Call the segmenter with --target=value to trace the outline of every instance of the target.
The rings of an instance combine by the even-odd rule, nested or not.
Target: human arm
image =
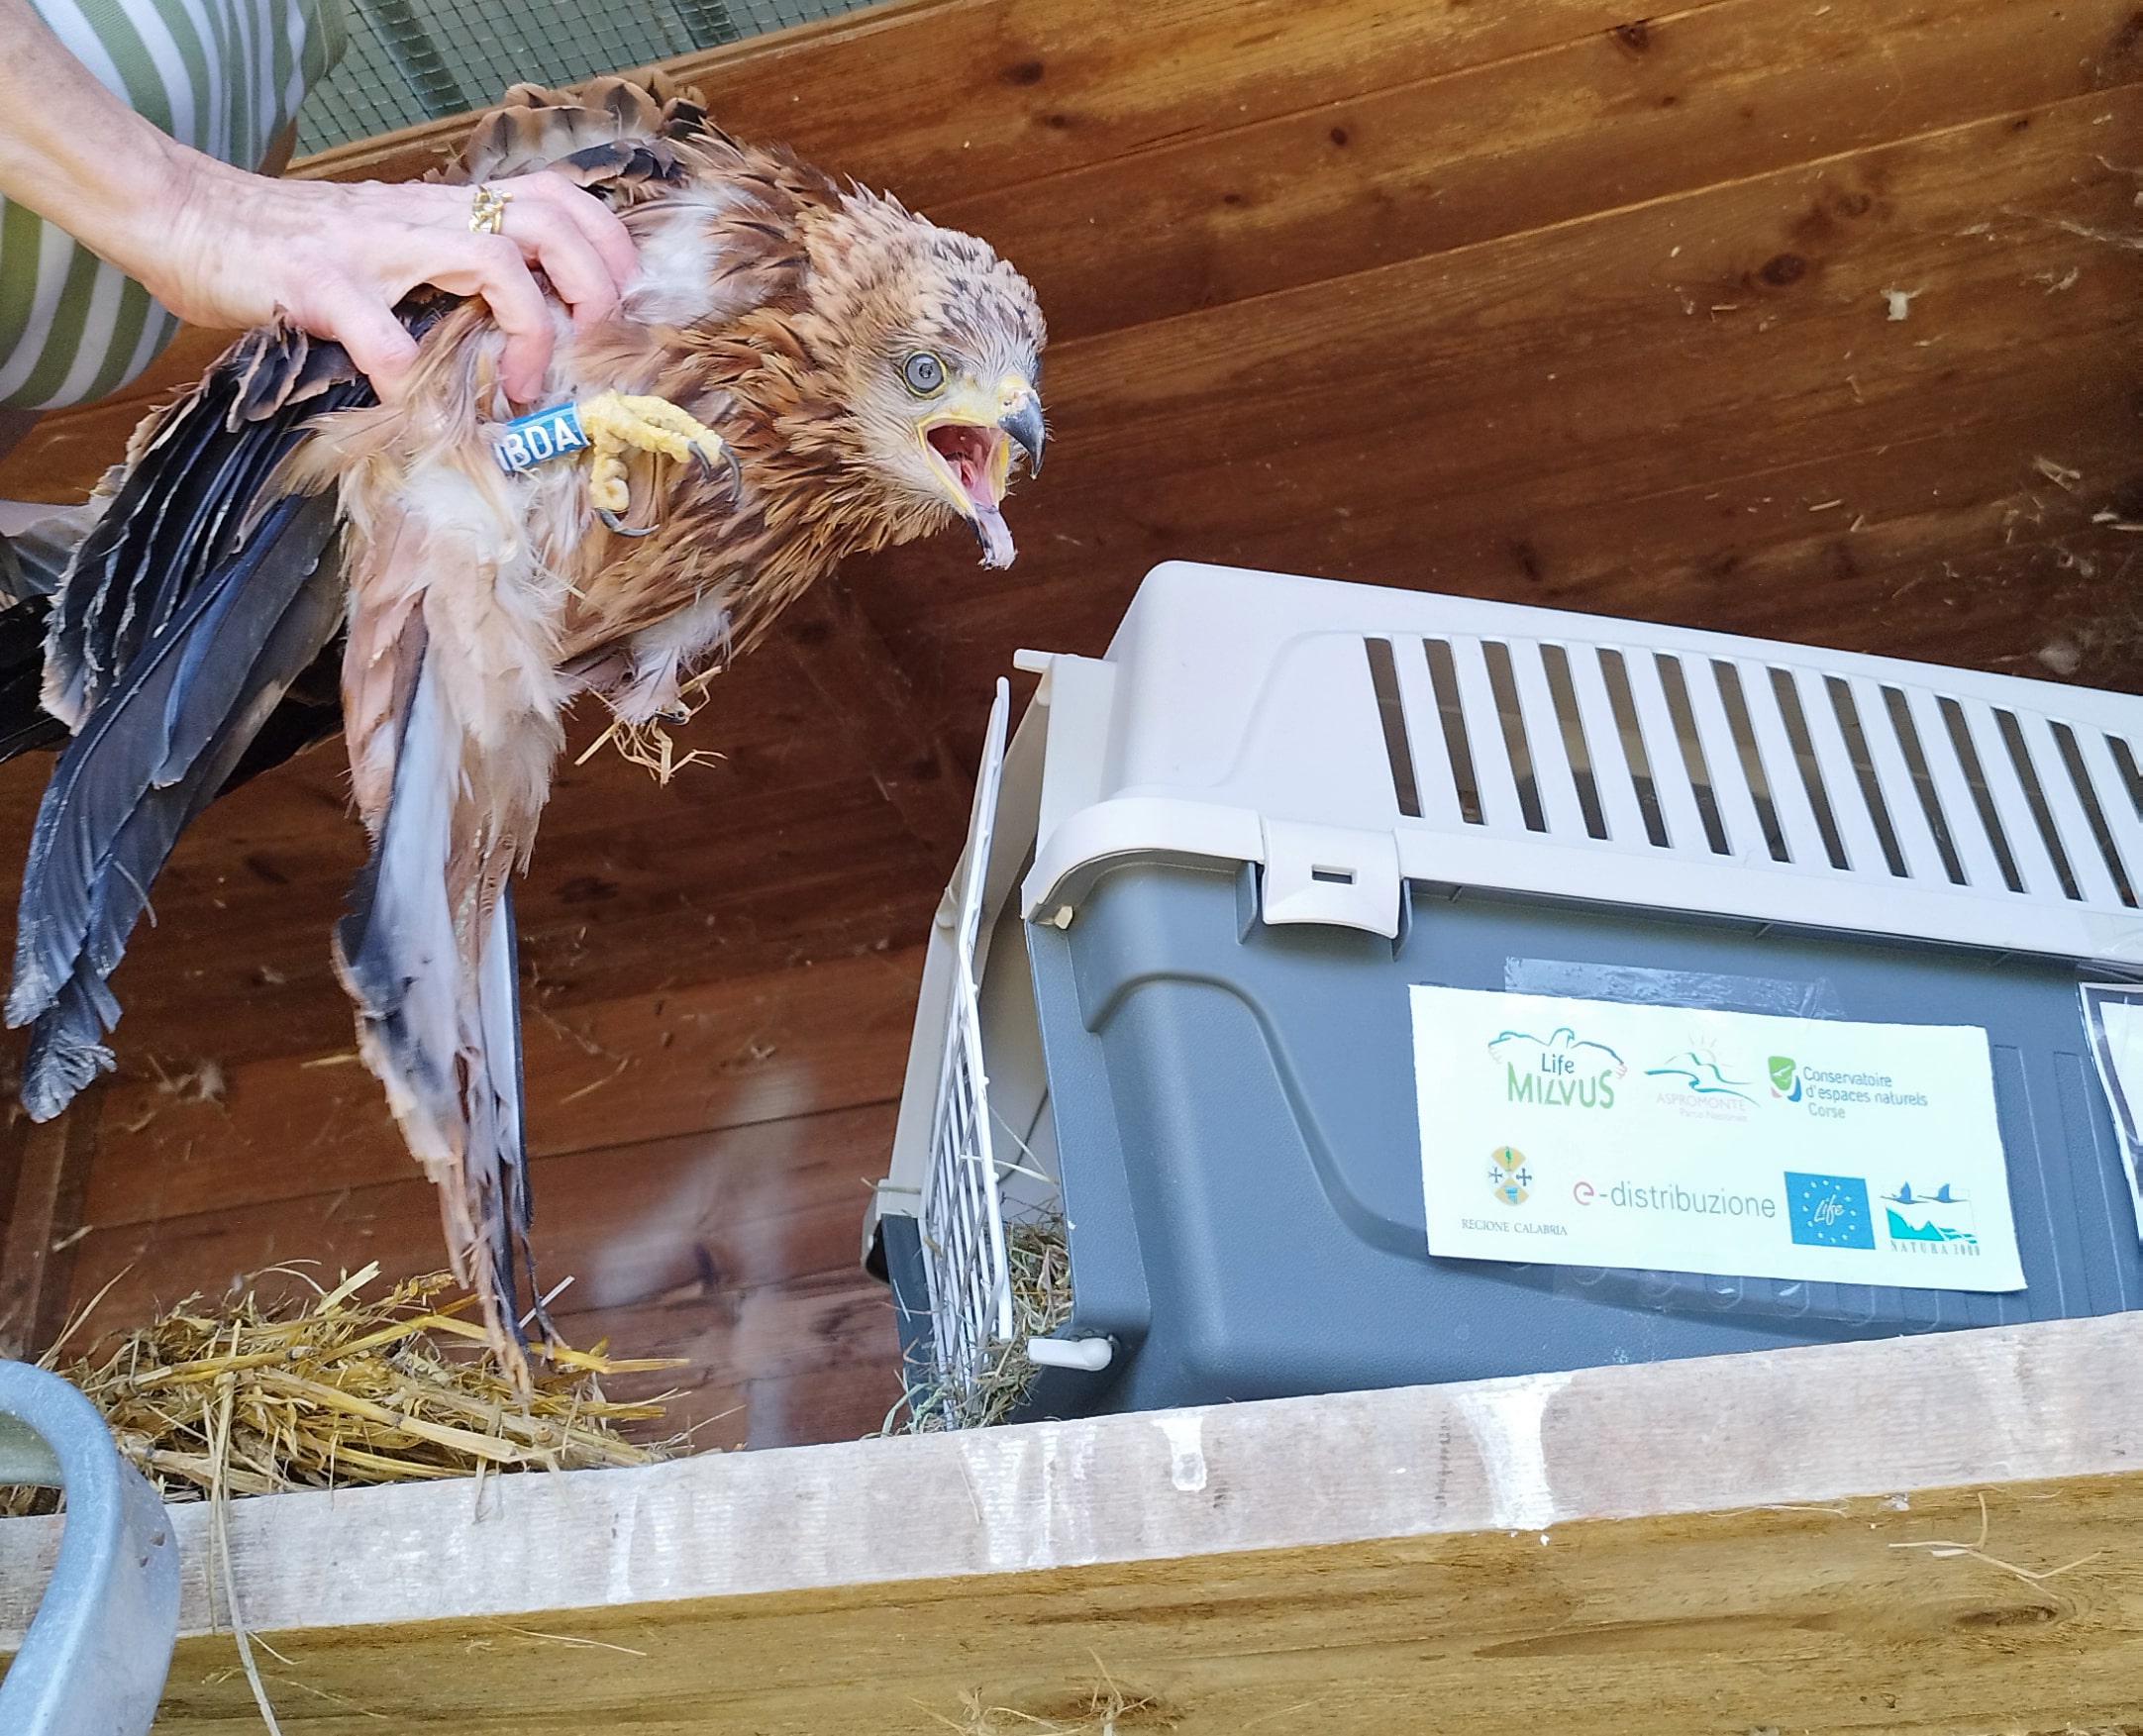
[[[391,310],[418,283],[485,299],[507,339],[503,367],[507,391],[521,402],[535,397],[554,342],[551,315],[530,267],[540,266],[580,327],[607,317],[636,265],[630,237],[606,208],[559,175],[515,178],[500,235],[470,233],[470,188],[436,185],[280,181],[234,168],[173,141],[112,94],[51,34],[26,0],[0,0],[0,195],[37,213],[142,283],[178,317],[208,327],[247,327],[277,317],[341,342],[385,397],[391,397],[414,357],[414,345]]]

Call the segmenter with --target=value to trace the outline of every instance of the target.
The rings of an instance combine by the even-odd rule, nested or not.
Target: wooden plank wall
[[[526,1031],[533,1171],[544,1280],[573,1279],[554,1308],[567,1341],[584,1346],[608,1336],[623,1354],[687,1357],[688,1368],[619,1383],[619,1393],[682,1389],[665,1422],[711,1447],[852,1438],[877,1427],[900,1391],[890,1302],[858,1264],[867,1184],[883,1173],[920,971],[919,948],[536,1012]],[[443,1264],[438,1206],[348,1043],[322,1055],[276,1055],[233,1065],[204,1099],[199,1074],[123,1081],[107,1093],[71,1283],[77,1301],[109,1288],[96,1319],[122,1323],[281,1261],[310,1261],[325,1279],[375,1259],[389,1276],[427,1272]]]
[[[834,1198],[880,1163],[917,946],[956,851],[965,767],[993,681],[1020,644],[1097,654],[1145,568],[1175,555],[1559,605],[2119,686],[2143,673],[2143,626],[2131,575],[2143,508],[2136,332],[2143,278],[2143,17],[2110,0],[1709,0],[1644,19],[1607,0],[1483,4],[1273,0],[915,0],[684,63],[726,125],[773,138],[993,240],[1034,277],[1052,321],[1050,468],[1012,503],[1019,565],[984,574],[958,537],[858,563],[838,596],[726,678],[687,742],[728,756],[662,790],[607,758],[565,775],[523,893],[546,1264],[580,1274],[580,1307],[703,1353],[705,1409],[733,1403],[765,1320],[771,1382],[884,1362],[889,1329],[841,1278],[855,1210]],[[124,972],[123,1080],[105,1114],[75,1293],[134,1263],[108,1308],[222,1278],[264,1254],[356,1255],[366,1243],[426,1263],[430,1214],[347,1063],[348,1017],[327,970],[325,936],[358,853],[335,757],[317,754],[221,803],[184,843]],[[141,407],[213,348],[198,334],[158,377],[114,405],[52,418],[0,464],[0,495],[70,498],[110,460]],[[317,157],[300,172],[350,177],[420,172],[455,124]],[[26,834],[42,766],[0,768],[0,848]],[[737,1110],[787,1056],[826,1082],[778,1112]],[[736,1085],[697,1126],[651,1110],[715,1066]],[[836,1425],[797,1385],[756,1439]],[[162,1088],[210,1060],[227,1081],[219,1103],[187,1104]],[[719,1230],[633,1242],[627,1225],[684,1219],[704,1202]],[[799,1021],[765,1064],[751,1060],[761,1007]],[[679,995],[705,1014],[704,1047],[663,1021]],[[736,1282],[755,1273],[778,1289],[752,1314]]]
[[[622,1353],[686,1357],[685,1370],[621,1381],[624,1393],[682,1389],[664,1422],[716,1447],[853,1438],[879,1425],[898,1394],[897,1348],[887,1293],[858,1266],[867,1182],[883,1174],[920,972],[922,926],[957,846],[886,801],[848,731],[804,728],[827,704],[793,662],[773,654],[745,671],[720,758],[663,788],[611,756],[566,772],[545,841],[559,853],[519,887],[532,1149],[545,1281],[572,1276],[556,1316],[573,1344],[611,1336]],[[328,1278],[376,1259],[390,1276],[443,1265],[438,1209],[354,1052],[349,1005],[333,980],[325,939],[361,853],[339,754],[322,749],[230,796],[182,843],[125,970],[120,1076],[100,1104],[86,1189],[77,1183],[44,1292],[29,1303],[19,1341],[34,1346],[109,1284],[86,1336],[285,1261]],[[26,836],[45,766],[21,762],[0,771],[13,836]],[[869,853],[864,872],[838,877],[815,866],[841,847]],[[36,1139],[19,1121],[5,1162]],[[18,1313],[0,1287],[0,1331]],[[837,655],[853,641],[811,633]],[[959,779],[938,779],[965,812]]]

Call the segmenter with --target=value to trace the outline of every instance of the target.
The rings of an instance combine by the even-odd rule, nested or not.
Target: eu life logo
[[[1786,1172],[1785,1175],[1792,1243],[1808,1246],[1874,1251],[1875,1241],[1867,1184],[1864,1178]]]

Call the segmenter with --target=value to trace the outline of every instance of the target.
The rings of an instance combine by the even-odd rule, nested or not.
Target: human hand
[[[415,347],[392,310],[419,283],[484,299],[505,336],[501,383],[521,403],[537,396],[557,334],[555,314],[531,272],[540,267],[580,330],[607,318],[637,266],[630,235],[606,207],[562,177],[549,172],[513,177],[499,235],[469,231],[473,188],[420,183],[393,185],[273,179],[233,168],[171,140],[103,87],[58,42],[25,0],[0,0],[0,196],[43,216],[143,284],[178,317],[212,328],[247,328],[278,317],[343,344],[384,398],[392,399],[415,357]]]
[[[519,403],[536,399],[556,339],[554,315],[530,269],[540,267],[581,331],[608,317],[638,265],[630,234],[606,207],[562,176],[544,171],[497,184],[509,196],[498,235],[470,232],[473,187],[275,180],[245,173],[188,152],[175,166],[181,182],[148,244],[115,260],[180,318],[209,327],[236,328],[280,317],[311,333],[340,341],[385,400],[391,401],[416,355],[416,346],[392,310],[419,283],[484,299],[506,339],[501,370],[504,389]]]

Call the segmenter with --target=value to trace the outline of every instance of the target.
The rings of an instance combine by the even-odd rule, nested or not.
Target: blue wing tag
[[[589,444],[575,404],[567,403],[532,413],[495,427],[492,433],[494,456],[502,470],[509,474],[519,473],[549,460],[585,449]]]

